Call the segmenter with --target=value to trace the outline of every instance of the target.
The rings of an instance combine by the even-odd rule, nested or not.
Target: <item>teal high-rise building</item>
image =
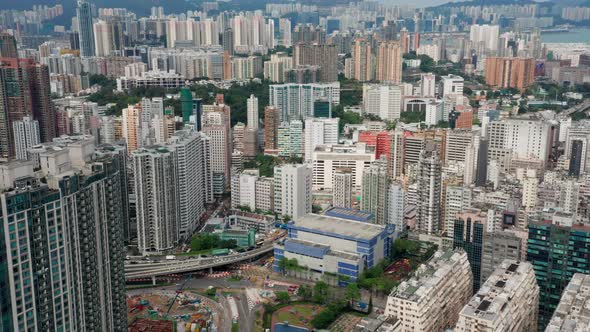
[[[180,91],[181,110],[182,112],[183,122],[186,123],[190,121],[190,116],[193,115],[193,97],[191,92],[190,89],[186,88],[182,88]]]
[[[79,0],[77,4],[77,10],[78,28],[80,47],[80,57],[90,57],[96,55],[95,46],[95,39],[93,27],[93,5],[85,0]]]
[[[527,258],[533,265],[540,290],[538,330],[543,332],[559,303],[563,291],[575,273],[590,274],[590,227],[579,225],[557,225],[548,220],[540,222],[531,222],[528,226],[529,232],[527,254]]]

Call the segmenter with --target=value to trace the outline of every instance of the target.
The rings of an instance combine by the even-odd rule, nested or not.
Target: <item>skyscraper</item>
[[[384,121],[394,121],[399,119],[400,117],[402,106],[402,91],[400,87],[401,86],[384,84],[363,84],[363,113],[377,116]]]
[[[106,156],[84,166],[86,175],[67,169],[65,174],[54,174],[49,184],[43,184],[34,177],[16,180],[11,191],[0,194],[0,208],[8,213],[0,216],[2,223],[8,231],[0,236],[0,261],[4,262],[4,268],[0,270],[0,329],[8,331],[19,330],[68,331],[91,330],[95,329],[107,331],[124,330],[127,325],[127,313],[125,299],[123,220],[124,216],[121,192],[119,186],[121,174],[117,159]],[[55,152],[67,157],[67,148]]]
[[[307,214],[312,212],[312,171],[310,166],[306,164],[287,164],[279,166],[275,166],[274,171],[274,202],[275,212],[284,216],[289,216],[295,221],[299,218]]]
[[[77,10],[78,28],[80,47],[80,55],[83,57],[90,57],[96,55],[94,34],[93,25],[93,15],[92,4],[85,0],[79,0],[78,3]]]
[[[376,80],[383,82],[391,82],[396,84],[401,83],[402,77],[402,52],[399,43],[396,41],[385,41],[379,43],[377,50],[376,61],[376,74],[375,76]]]
[[[527,260],[532,263],[535,271],[537,282],[540,288],[539,313],[539,330],[543,331],[558,305],[562,293],[575,273],[590,274],[590,262],[587,251],[587,244],[590,240],[590,230],[588,226],[575,224],[572,215],[556,213],[551,220],[536,222],[528,222]]]
[[[265,153],[276,154],[278,147],[278,136],[279,116],[279,112],[277,108],[272,106],[265,107],[265,111],[264,126],[265,124],[264,133],[264,139],[265,145],[264,147]]]
[[[385,159],[375,161],[369,168],[364,170],[363,175],[361,205],[361,210],[372,212],[374,223],[384,225],[388,223],[388,204],[389,178],[387,172],[387,164]]]
[[[203,119],[202,130],[206,135],[210,137],[211,165],[211,169],[213,178],[213,186],[214,194],[217,198],[224,193],[226,189],[230,186],[231,154],[233,150],[231,136],[229,106],[222,104],[207,105],[203,115]]]
[[[130,154],[134,151],[142,146],[142,136],[141,132],[142,128],[141,121],[141,116],[142,112],[141,105],[137,104],[138,105],[128,105],[128,107],[122,110],[123,126],[123,136],[127,144],[128,153]]]
[[[440,205],[441,195],[441,181],[442,165],[434,144],[427,144],[425,150],[420,153],[418,164],[418,187],[417,228],[419,232],[431,235],[437,234],[442,230],[441,219],[441,209]]]
[[[32,59],[0,58],[0,159],[11,159],[15,154],[13,121],[21,120],[23,117],[27,116],[39,122],[40,142],[50,142],[56,135],[55,113],[50,94],[49,75],[47,66],[35,63]]]
[[[349,169],[338,169],[334,174],[333,204],[332,202],[333,207],[352,208],[352,171]]]
[[[33,146],[39,144],[40,142],[39,126],[38,121],[34,120],[27,116],[22,119],[23,120],[13,122],[13,127],[15,141],[16,155],[16,159],[27,160],[28,158],[27,150]]]
[[[294,66],[303,65],[314,65],[320,67],[320,82],[333,82],[337,81],[338,69],[337,71],[338,55],[336,45],[318,44],[297,44],[294,48]]]
[[[0,33],[0,58],[2,57],[13,58],[17,58],[18,56],[17,45],[16,40],[13,35],[12,35],[8,33]]]
[[[372,52],[371,43],[364,38],[356,38],[352,46],[352,59],[351,57],[352,65],[352,78],[360,82],[371,81],[373,78],[374,65],[372,59]]]
[[[258,115],[258,98],[257,98],[252,94],[247,100],[247,126],[254,129],[258,129],[259,120]]]
[[[457,214],[454,227],[453,244],[453,248],[461,248],[467,253],[473,276],[473,291],[477,292],[482,284],[481,275],[481,269],[483,246],[483,240],[487,223],[487,215],[476,209],[466,209],[462,212]]]
[[[176,152],[162,146],[154,146],[146,149],[142,148],[136,150],[132,153],[133,163],[133,171],[135,178],[135,187],[138,242],[138,248],[141,254],[159,253],[173,248],[179,239],[180,223],[180,211],[178,210],[179,188],[176,165]]]

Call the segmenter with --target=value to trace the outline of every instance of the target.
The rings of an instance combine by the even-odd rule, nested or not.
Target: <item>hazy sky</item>
[[[422,7],[437,6],[446,3],[450,2],[454,2],[455,1],[447,0],[410,0],[412,1],[406,0],[379,0],[379,2],[396,5],[410,5],[414,7]]]

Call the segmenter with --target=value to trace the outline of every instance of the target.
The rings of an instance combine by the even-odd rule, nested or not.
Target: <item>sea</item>
[[[590,28],[575,28],[569,30],[569,32],[543,33],[541,35],[541,41],[544,43],[585,43],[590,44]]]

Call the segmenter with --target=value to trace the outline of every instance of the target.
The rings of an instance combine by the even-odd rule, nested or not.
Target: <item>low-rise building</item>
[[[237,210],[234,210],[230,216],[228,217],[230,226],[239,228],[244,229],[254,229],[260,234],[266,234],[273,230],[275,225],[276,220],[274,216],[254,213]]]
[[[297,275],[312,280],[321,280],[326,273],[337,277],[337,284],[343,286],[349,281],[355,281],[365,268],[371,268],[385,258],[389,253],[391,245],[391,237],[389,233],[389,229],[384,226],[315,214],[309,214],[288,225],[288,238],[281,244],[275,244],[274,255],[275,259],[274,271],[282,271],[280,264],[281,259],[297,259],[300,266],[307,266],[307,272]]]

